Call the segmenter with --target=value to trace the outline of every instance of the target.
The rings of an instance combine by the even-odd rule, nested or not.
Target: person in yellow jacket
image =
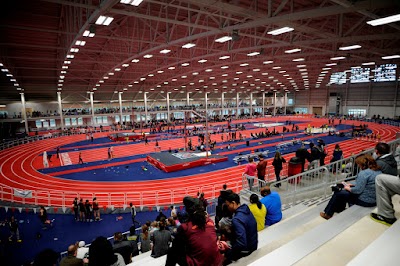
[[[259,199],[258,195],[254,194],[253,193],[250,197],[250,203],[249,208],[255,219],[257,223],[257,231],[260,231],[264,229],[265,227],[265,219],[267,212],[265,205],[260,202]]]

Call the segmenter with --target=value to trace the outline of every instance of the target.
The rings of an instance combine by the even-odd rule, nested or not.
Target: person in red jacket
[[[191,197],[185,197],[183,200],[188,217],[188,221],[182,223],[180,227],[178,227],[176,236],[173,242],[172,246],[167,255],[166,266],[179,265],[196,265],[221,266],[223,262],[223,257],[218,248],[216,232],[214,222],[210,219],[205,211],[204,206],[199,199]]]

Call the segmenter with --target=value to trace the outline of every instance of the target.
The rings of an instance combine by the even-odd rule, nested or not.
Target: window
[[[302,114],[308,114],[308,108],[302,107],[297,107],[299,108],[296,108],[293,110],[297,113]]]
[[[348,115],[351,115],[355,117],[362,117],[366,116],[366,109],[349,109],[348,111]]]
[[[70,126],[71,125],[71,121],[70,118],[65,118],[65,126]]]
[[[84,118],[80,117],[76,120],[78,121],[78,125],[83,125],[83,119]]]
[[[293,105],[294,104],[294,100],[292,99],[288,99],[288,105]]]
[[[36,128],[42,128],[42,121],[41,120],[37,120],[35,121],[36,125]]]
[[[56,124],[55,119],[50,119],[50,127],[56,127]]]
[[[77,124],[77,119],[75,118],[71,118],[71,125],[76,126]]]

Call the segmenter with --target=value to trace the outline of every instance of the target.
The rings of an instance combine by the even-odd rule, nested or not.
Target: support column
[[[61,130],[64,131],[64,123],[62,107],[61,92],[59,92],[61,91],[57,92],[58,105],[60,120]]]
[[[209,146],[208,129],[208,94],[205,90],[205,116],[206,122],[205,139],[206,154],[206,158],[208,158]]]
[[[368,99],[367,112],[367,116],[371,116],[370,113],[370,107],[371,95],[372,87],[372,83],[370,80],[369,85],[369,92]]]
[[[94,109],[94,107],[93,98],[94,92],[90,92],[90,101],[91,109],[92,123],[93,129],[95,125]]]
[[[262,116],[265,117],[265,92],[262,92]]]
[[[278,93],[274,92],[274,103],[273,114],[275,117],[276,113],[276,103],[277,99],[276,94]]]
[[[144,92],[144,103],[145,119],[145,123],[147,123],[148,112],[147,103],[147,93],[149,92]]]
[[[284,113],[286,116],[287,112],[287,94],[289,93],[285,92],[284,95]]]
[[[186,105],[189,106],[190,106],[190,92],[187,92],[186,95]]]
[[[170,92],[167,92],[166,100],[167,108],[167,119],[168,117],[167,121],[170,122]]]
[[[225,92],[222,92],[221,95],[221,118],[222,118],[224,114],[224,110],[225,108],[224,106],[225,102],[224,97]]]
[[[123,119],[122,104],[122,93],[124,92],[119,92],[118,94],[120,113],[120,123],[122,127],[123,124]]]
[[[22,111],[22,116],[24,120],[25,128],[25,132],[28,137],[29,132],[28,123],[26,112],[26,107],[24,93],[20,93],[21,97],[22,108],[21,113]]]
[[[236,109],[237,107],[236,114],[236,118],[240,117],[239,116],[239,92],[237,92],[236,99]]]
[[[391,117],[395,118],[396,116],[397,99],[398,91],[399,83],[399,79],[397,79],[396,84],[395,94],[394,98],[393,109],[393,116]]]
[[[253,94],[251,91],[250,96],[250,117],[252,117],[253,113],[253,104],[252,106],[253,100]]]

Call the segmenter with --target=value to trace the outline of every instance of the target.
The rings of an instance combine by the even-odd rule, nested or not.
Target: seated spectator
[[[151,235],[151,239],[153,243],[153,247],[151,256],[155,258],[162,256],[167,254],[169,247],[170,244],[172,240],[170,231],[166,230],[166,218],[162,217],[159,222],[159,230],[153,231],[155,232]]]
[[[55,266],[57,263],[59,256],[59,254],[53,250],[51,249],[46,249],[37,254],[32,265],[35,266]]]
[[[67,253],[67,257],[64,257],[60,262],[60,266],[83,266],[83,260],[81,259],[76,258],[77,252],[77,245],[70,245],[68,248]]]
[[[203,204],[199,199],[191,197],[185,197],[183,200],[188,217],[187,221],[182,223],[178,230],[176,237],[173,242],[172,246],[168,253],[167,257],[166,266],[178,265],[197,265],[218,266],[222,264],[222,260],[223,258],[218,249],[217,242],[217,238],[214,224],[212,220],[208,217]]]
[[[151,250],[151,243],[149,233],[149,228],[146,224],[142,226],[142,232],[140,235],[140,249],[142,253],[143,253],[147,252]]]
[[[385,174],[397,176],[398,174],[397,163],[394,157],[390,152],[390,146],[386,143],[381,142],[376,145],[375,150],[373,157],[376,158],[376,162],[383,174],[384,173]]]
[[[120,254],[114,252],[111,243],[104,237],[97,237],[91,244],[89,248],[89,252],[90,256],[89,259],[89,266],[124,266],[126,265],[123,258]]]
[[[222,206],[222,217],[219,221],[219,227],[223,226],[227,226],[231,227],[232,225],[232,214],[228,208],[228,205],[224,203]]]
[[[80,241],[78,244],[77,253],[76,258],[81,259],[87,258],[88,256],[89,251],[89,247],[87,247],[86,248],[85,243],[84,241]]]
[[[375,184],[376,191],[377,213],[371,213],[371,218],[378,222],[389,226],[396,222],[395,212],[393,206],[392,201],[392,197],[396,194],[400,194],[400,178],[397,176],[385,174],[381,174],[376,177]]]
[[[343,211],[346,207],[347,202],[351,206],[355,204],[366,207],[372,207],[376,205],[375,179],[377,175],[382,173],[373,157],[369,155],[361,155],[356,158],[355,162],[361,170],[356,177],[355,182],[351,183],[347,183],[343,182],[344,189],[339,190],[335,191],[330,200],[324,211],[320,213],[320,216],[325,219],[330,219],[336,211],[338,213]]]
[[[235,261],[243,257],[248,256],[257,249],[258,243],[257,223],[248,206],[244,204],[242,206],[240,203],[240,198],[238,194],[232,192],[227,198],[225,203],[228,207],[229,211],[234,214],[232,221],[232,233],[233,235],[231,244],[232,244],[231,249],[227,250],[225,254],[226,261],[228,264],[232,261]]]
[[[282,213],[281,206],[282,206],[280,197],[278,193],[274,191],[271,191],[269,186],[266,186],[262,188],[260,192],[263,197],[260,201],[266,207],[267,213],[265,220],[265,225],[270,226],[282,220]]]
[[[249,208],[255,219],[257,223],[257,231],[260,231],[264,229],[265,227],[265,219],[267,212],[265,205],[260,202],[258,197],[256,194],[252,194],[250,197],[250,203]]]
[[[118,232],[114,234],[114,239],[113,252],[121,254],[124,259],[125,264],[129,264],[132,260],[132,257],[138,255],[138,250],[137,245],[135,241],[131,242],[133,241],[124,240],[123,236],[121,232]]]
[[[177,227],[175,221],[173,217],[169,217],[167,220],[167,228],[171,233],[172,237],[173,235],[174,237],[177,232],[178,225]]]
[[[159,213],[155,220],[155,221],[159,222],[161,219],[162,218],[167,219],[166,215],[163,213],[161,209],[160,209]]]

